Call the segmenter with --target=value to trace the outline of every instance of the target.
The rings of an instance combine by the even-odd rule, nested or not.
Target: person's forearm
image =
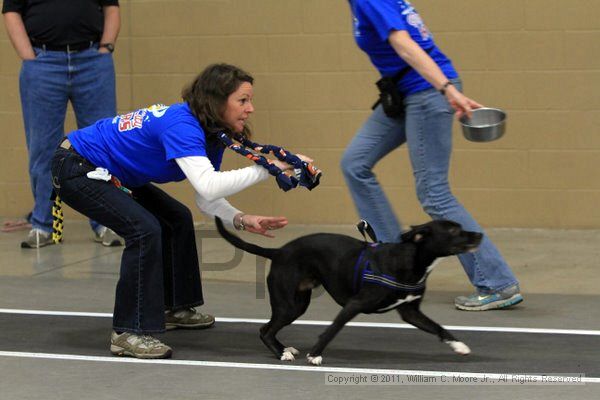
[[[400,57],[414,69],[437,90],[441,89],[448,80],[448,79],[436,63],[431,58],[410,36],[407,31],[393,31],[388,38],[391,45]]]
[[[211,201],[237,193],[269,177],[269,173],[261,167],[256,165],[235,170],[225,171],[215,171],[208,157],[192,156],[174,159],[194,188],[205,200]]]
[[[9,38],[18,55],[22,59],[32,59],[36,57],[28,35],[25,28],[22,17],[18,12],[8,12],[4,14],[4,21]]]
[[[115,44],[120,30],[120,11],[118,6],[103,6],[104,19],[104,23],[103,34],[100,43],[108,43]]]

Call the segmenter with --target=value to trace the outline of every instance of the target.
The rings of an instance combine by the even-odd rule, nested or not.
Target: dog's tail
[[[250,253],[261,256],[266,258],[271,259],[278,253],[278,249],[265,248],[246,242],[237,236],[228,231],[224,226],[222,221],[219,217],[215,217],[215,223],[217,227],[218,231],[222,237],[234,246],[243,250]]]

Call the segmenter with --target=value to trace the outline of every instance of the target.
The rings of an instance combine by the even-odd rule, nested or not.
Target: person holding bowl
[[[425,212],[435,219],[448,219],[460,223],[465,230],[483,232],[480,226],[451,192],[448,180],[449,167],[452,148],[452,124],[454,116],[471,116],[472,110],[483,106],[461,93],[461,81],[450,59],[436,46],[431,33],[412,4],[405,0],[349,0],[353,21],[354,38],[357,44],[368,56],[383,78],[377,84],[380,90],[380,100],[370,116],[347,147],[341,162],[342,170],[360,217],[370,223],[380,241],[387,242],[400,241],[401,226],[372,170],[376,163],[393,150],[406,143],[415,179],[418,198]],[[459,255],[460,262],[477,292],[468,296],[460,296],[455,299],[455,306],[462,310],[486,310],[510,307],[523,300],[516,277],[493,243],[486,234],[477,252]]]

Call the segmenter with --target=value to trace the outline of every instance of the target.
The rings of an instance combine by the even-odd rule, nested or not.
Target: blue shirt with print
[[[357,44],[369,57],[382,76],[393,76],[409,65],[400,58],[388,41],[390,33],[395,30],[407,31],[413,40],[436,62],[448,79],[455,79],[458,75],[449,58],[444,55],[435,44],[432,35],[415,9],[408,0],[349,0],[353,16],[353,32]],[[403,94],[410,94],[433,87],[412,68],[399,82],[399,88]]]
[[[207,156],[217,171],[221,166],[224,146],[207,143],[205,133],[199,122],[192,113],[187,103],[179,103],[170,106],[156,105],[112,118],[100,120],[93,125],[73,132],[67,136],[76,151],[96,166],[106,168],[113,175],[120,179],[123,185],[131,188],[138,187],[151,182],[158,183],[174,182],[185,179],[185,175],[176,163],[175,158],[194,156]]]

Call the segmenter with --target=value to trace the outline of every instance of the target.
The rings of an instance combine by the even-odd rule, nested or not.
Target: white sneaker
[[[100,243],[104,246],[109,247],[116,246],[120,246],[124,245],[124,239],[119,236],[112,230],[103,226],[99,228],[94,232],[94,241]]]
[[[40,248],[49,245],[54,244],[52,237],[52,233],[43,231],[43,230],[36,228],[30,229],[30,231],[26,240],[21,243],[21,248]]]
[[[125,332],[118,335],[114,330],[111,335],[111,339],[110,350],[113,355],[124,356],[129,356],[142,359],[157,359],[170,358],[172,354],[172,349],[154,337],[147,335],[138,335]]]

